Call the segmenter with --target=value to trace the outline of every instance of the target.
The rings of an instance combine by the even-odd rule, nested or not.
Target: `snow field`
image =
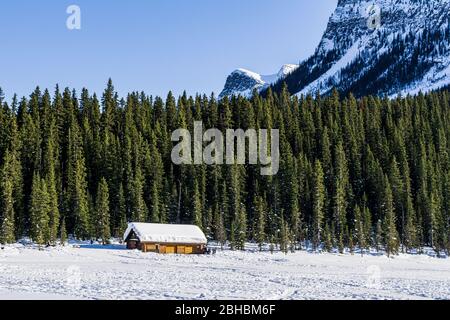
[[[0,250],[0,299],[171,299],[175,300],[196,299],[263,299],[289,299],[293,300],[304,299],[450,299],[450,261],[424,255],[401,255],[394,258],[374,255],[364,256],[345,254],[315,254],[302,251],[290,254],[249,251],[244,252],[218,251],[216,255],[162,255],[125,250],[124,246],[114,245],[104,247],[97,245],[86,245],[49,248],[40,251],[35,248],[16,245]]]

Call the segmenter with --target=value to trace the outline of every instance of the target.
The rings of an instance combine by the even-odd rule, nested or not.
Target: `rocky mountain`
[[[395,96],[399,94],[416,94],[421,91],[435,90],[450,84],[450,0],[339,0],[336,9],[330,18],[327,28],[318,47],[310,58],[300,63],[299,67],[285,77],[271,84],[274,91],[280,91],[285,81],[290,92],[299,95],[319,92],[327,95],[334,87],[344,94],[351,92],[357,96],[369,94]],[[238,90],[233,91],[229,88],[224,94],[241,94]],[[234,88],[240,88],[235,81]],[[264,86],[259,90],[264,91]]]
[[[261,75],[257,73],[244,69],[238,69],[231,73],[228,77],[224,88],[222,92],[219,97],[235,95],[251,96],[251,95],[255,89],[259,91],[263,90],[274,84],[279,81],[284,79],[290,74],[298,68],[298,65],[291,64],[287,64],[282,66],[280,70],[277,74],[269,75]]]

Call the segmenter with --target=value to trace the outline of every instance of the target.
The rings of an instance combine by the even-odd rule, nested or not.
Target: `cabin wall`
[[[165,254],[201,254],[205,253],[206,249],[206,244],[192,244],[188,243],[184,244],[164,243],[146,242],[141,242],[141,240],[133,229],[131,231],[125,240],[127,245],[127,249],[132,250],[138,249],[144,252],[151,252]]]
[[[141,243],[141,248],[139,249],[145,252],[151,252],[165,254],[203,254],[205,250],[206,245],[192,244],[177,244],[161,243],[163,244],[155,243]]]

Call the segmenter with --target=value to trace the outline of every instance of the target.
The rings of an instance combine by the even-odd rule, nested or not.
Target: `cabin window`
[[[184,246],[177,246],[177,254],[184,254],[186,250],[186,247]]]
[[[166,254],[174,254],[175,252],[175,247],[171,246],[167,246],[166,249]]]

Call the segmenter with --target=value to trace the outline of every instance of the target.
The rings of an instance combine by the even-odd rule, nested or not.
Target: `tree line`
[[[136,91],[120,99],[110,80],[100,98],[84,89],[80,95],[67,88],[61,92],[57,86],[53,93],[36,89],[27,99],[14,96],[9,104],[0,92],[0,243],[12,243],[25,236],[42,245],[52,245],[66,240],[69,234],[78,239],[97,239],[106,244],[111,237],[121,237],[128,222],[191,223],[198,225],[210,239],[224,244],[228,241],[233,249],[243,249],[246,240],[287,251],[309,246],[317,250],[358,251],[362,253],[372,248],[392,254],[418,251],[429,245],[439,254],[450,250],[450,123],[449,92],[445,90],[411,97],[392,99],[369,96],[358,99],[350,95],[341,98],[336,90],[329,96],[291,97],[285,85],[280,94],[267,91],[264,98],[256,93],[252,98],[234,97],[217,100],[213,95],[181,96],[177,98],[171,93],[164,99]],[[280,129],[280,172],[274,176],[261,176],[259,165],[173,165],[171,133],[178,128],[193,130],[194,121],[203,121],[204,128]]]

